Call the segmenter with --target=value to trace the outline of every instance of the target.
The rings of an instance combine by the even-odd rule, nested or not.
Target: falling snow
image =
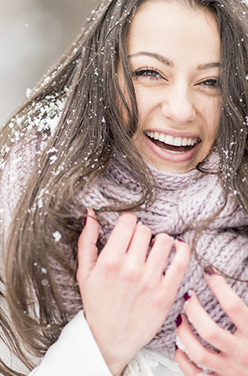
[[[53,233],[53,238],[54,238],[56,242],[60,241],[60,240],[62,236],[59,231],[57,231]]]

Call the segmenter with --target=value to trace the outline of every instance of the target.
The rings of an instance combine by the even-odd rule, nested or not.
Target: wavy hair
[[[77,264],[77,239],[83,227],[86,210],[76,201],[77,193],[84,190],[106,170],[116,151],[133,171],[133,177],[142,188],[143,195],[138,202],[125,204],[120,201],[113,206],[104,207],[100,211],[137,211],[154,200],[154,182],[149,170],[133,144],[132,137],[136,130],[138,117],[137,105],[126,50],[126,43],[130,22],[141,5],[148,1],[177,1],[194,9],[200,7],[210,11],[217,20],[222,44],[221,59],[221,116],[216,146],[220,156],[220,168],[219,173],[226,194],[234,194],[238,203],[243,207],[244,212],[248,214],[247,132],[248,114],[248,8],[242,0],[108,0],[101,3],[80,35],[61,59],[34,88],[27,99],[1,131],[0,156],[0,165],[3,171],[11,156],[18,148],[22,149],[31,142],[37,151],[25,190],[21,195],[6,239],[3,243],[5,258],[5,281],[6,295],[15,329],[26,349],[37,356],[42,356],[57,339],[68,318],[51,266],[51,261],[56,262],[71,279],[80,299],[75,276]],[[20,347],[14,348],[11,330],[3,332],[9,345],[21,360],[30,367],[29,359],[24,356]],[[125,82],[125,92],[120,88],[116,68],[121,65]],[[0,363],[2,374],[18,375]],[[52,241],[55,230],[64,235],[59,242]],[[70,249],[70,254],[61,252],[64,246]],[[45,269],[48,284],[42,283]],[[6,323],[6,318],[0,311],[0,319]],[[59,124],[53,128],[53,121]],[[198,168],[203,168],[201,163]]]

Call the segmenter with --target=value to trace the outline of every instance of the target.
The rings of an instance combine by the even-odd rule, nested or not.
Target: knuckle
[[[210,343],[214,343],[216,340],[218,336],[218,334],[216,332],[216,328],[214,327],[207,327],[206,329],[205,327],[202,333],[202,336],[205,340],[206,341]]]
[[[113,259],[105,259],[103,263],[103,267],[104,269],[107,274],[114,274],[118,272],[119,272],[120,268],[120,264],[117,260]]]
[[[158,299],[158,297],[154,299],[153,307],[154,305],[157,309],[161,310],[161,309],[165,307],[163,307],[164,305],[164,301],[160,296]]]
[[[165,299],[165,295],[164,294],[160,292],[161,293],[156,294],[156,295],[153,300],[153,305],[160,310],[167,310],[167,305],[168,307],[169,303],[167,299]]]
[[[182,258],[182,257],[179,259],[175,260],[175,266],[178,273],[181,274],[185,272],[188,266],[188,259],[186,258]]]
[[[194,362],[199,365],[203,367],[206,367],[208,363],[208,356],[209,358],[208,352],[207,354],[204,350],[201,350],[197,351],[194,355]]]
[[[122,274],[122,279],[123,279],[127,282],[131,283],[135,282],[136,284],[138,280],[139,281],[141,277],[141,272],[140,268],[139,268],[135,265],[129,264],[128,266],[127,264]]]
[[[151,289],[151,282],[148,280],[149,279],[145,277],[143,278],[142,279],[140,275],[141,284],[140,282],[140,291],[144,293],[145,292],[146,292]]]

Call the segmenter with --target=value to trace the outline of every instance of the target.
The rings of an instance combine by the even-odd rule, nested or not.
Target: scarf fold
[[[173,351],[176,340],[174,323],[179,313],[184,313],[183,306],[183,295],[191,289],[195,291],[200,302],[215,322],[222,327],[233,332],[235,327],[225,313],[209,288],[203,274],[203,268],[210,263],[222,272],[229,276],[234,276],[243,280],[248,280],[248,242],[246,237],[239,235],[237,230],[241,227],[248,225],[248,219],[240,208],[235,202],[233,197],[229,197],[225,200],[221,184],[217,175],[213,173],[207,174],[194,170],[184,174],[178,174],[163,172],[151,167],[152,172],[157,185],[156,189],[157,197],[152,206],[136,213],[139,221],[150,228],[154,236],[163,232],[175,237],[180,237],[192,247],[197,230],[203,221],[220,211],[207,228],[202,232],[195,249],[200,261],[200,265],[193,252],[191,261],[180,287],[174,303],[162,327],[149,346],[156,347],[165,346]],[[90,208],[99,209],[120,200],[127,203],[138,200],[141,195],[141,187],[135,182],[130,169],[118,163],[119,159],[115,158],[104,175],[99,181],[90,188],[86,195],[79,197],[81,203]],[[100,232],[100,242],[104,245],[121,214],[114,212],[106,212],[98,214],[101,227]],[[240,282],[226,277],[228,282],[237,294],[248,304],[248,291],[246,282]],[[173,259],[173,250],[168,260],[169,265]],[[204,341],[200,339],[204,345],[208,346]],[[214,160],[212,156],[212,166]]]

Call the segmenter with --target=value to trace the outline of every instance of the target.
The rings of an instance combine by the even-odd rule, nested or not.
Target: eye
[[[220,89],[220,80],[218,79],[214,79],[210,78],[206,80],[205,80],[200,83],[200,85],[202,85],[208,88],[213,89]]]
[[[150,79],[156,79],[163,78],[159,72],[153,69],[146,68],[144,69],[139,69],[132,72],[132,76],[135,77],[144,77]]]

